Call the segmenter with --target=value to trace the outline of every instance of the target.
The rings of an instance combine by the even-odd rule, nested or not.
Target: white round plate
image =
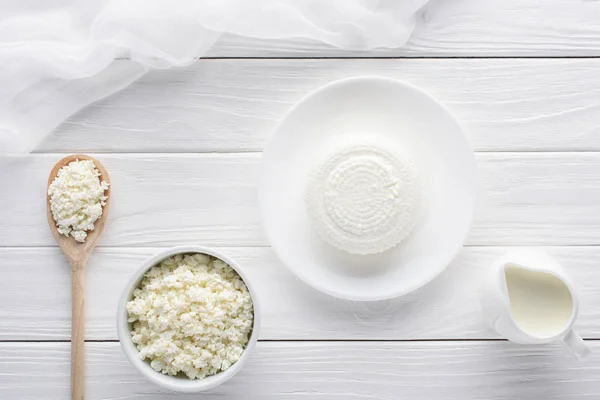
[[[268,239],[280,259],[303,281],[321,291],[340,298],[361,301],[373,301],[393,298],[414,291],[440,274],[458,253],[469,231],[476,203],[476,167],[473,153],[459,125],[446,109],[431,96],[417,88],[397,80],[379,77],[356,77],[333,82],[311,93],[292,108],[279,125],[264,153],[258,191],[262,219]],[[304,197],[309,172],[320,155],[336,147],[366,141],[379,142],[389,150],[396,149],[412,159],[422,181],[422,198],[415,228],[400,244],[382,253],[370,255],[352,255],[331,246],[322,240],[314,228],[305,208]]]

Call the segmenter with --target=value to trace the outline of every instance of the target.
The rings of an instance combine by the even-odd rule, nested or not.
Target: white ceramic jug
[[[544,344],[561,340],[574,356],[581,359],[588,355],[591,351],[578,334],[573,331],[572,327],[578,312],[578,299],[571,283],[565,274],[561,265],[546,253],[535,250],[521,250],[505,255],[493,264],[481,294],[481,302],[485,320],[501,335],[514,342],[524,344]]]

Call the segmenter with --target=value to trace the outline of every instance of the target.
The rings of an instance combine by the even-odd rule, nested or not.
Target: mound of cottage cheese
[[[315,228],[323,239],[332,245],[351,254],[372,254],[384,251],[396,245],[406,237],[415,226],[420,183],[412,162],[398,155],[372,145],[360,145],[346,148],[331,155],[317,165],[310,174],[305,199],[307,210]]]
[[[136,344],[141,359],[148,360],[154,370],[170,375],[184,374],[191,379],[201,379],[227,369],[240,358],[249,340],[253,325],[253,304],[248,289],[238,274],[227,263],[204,254],[178,255],[166,259],[146,273],[139,287],[134,291],[132,300],[127,303],[128,320],[132,325],[132,341]]]
[[[48,192],[50,199],[50,206],[53,217],[57,225],[58,232],[66,236],[71,236],[78,242],[84,242],[87,236],[87,231],[94,230],[94,223],[101,217],[107,198],[104,193],[108,188],[108,183],[100,180],[100,173],[91,160],[76,160],[61,168],[53,182],[49,185]]]

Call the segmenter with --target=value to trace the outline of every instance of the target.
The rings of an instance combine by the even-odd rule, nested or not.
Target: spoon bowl
[[[91,160],[100,174],[100,180],[109,184],[108,190],[105,191],[106,203],[103,207],[103,211],[102,215],[94,224],[94,230],[88,232],[87,236],[84,242],[80,243],[70,236],[65,236],[58,232],[58,228],[51,211],[50,202],[50,197],[46,190],[47,217],[51,232],[63,252],[71,264],[76,261],[81,262],[85,262],[96,246],[105,225],[107,213],[110,203],[110,197],[111,189],[109,176],[103,165],[99,161],[92,157],[80,154],[66,156],[57,162],[50,173],[48,181],[48,188],[55,179],[60,169],[77,160]]]
[[[86,263],[97,244],[106,222],[110,199],[110,180],[107,172],[101,163],[90,156],[78,154],[65,157],[57,162],[51,172],[48,181],[48,188],[55,179],[61,168],[76,160],[91,160],[100,174],[100,180],[109,184],[109,188],[105,192],[106,200],[101,217],[94,224],[94,229],[88,233],[84,243],[77,242],[72,236],[65,236],[58,232],[58,228],[52,214],[47,187],[46,191],[47,217],[51,232],[71,266],[72,278],[72,323],[71,346],[71,399],[76,400],[83,400],[84,383],[84,272]]]

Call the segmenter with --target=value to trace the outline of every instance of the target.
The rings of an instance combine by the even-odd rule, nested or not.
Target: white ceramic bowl
[[[322,292],[348,300],[369,301],[389,299],[414,291],[440,274],[459,251],[468,234],[475,208],[477,193],[477,176],[474,155],[459,125],[445,107],[428,94],[415,87],[394,79],[379,77],[358,77],[336,81],[314,91],[293,107],[276,129],[263,155],[258,191],[261,214],[267,237],[278,256],[300,279]],[[307,213],[304,198],[309,173],[317,158],[333,149],[365,142],[376,143],[392,152],[396,151],[411,158],[422,181],[421,207],[413,231],[400,244],[382,253],[362,256],[351,255],[324,242],[315,230]]]
[[[258,338],[260,326],[260,310],[255,290],[244,272],[236,261],[217,251],[200,246],[183,246],[172,248],[159,253],[148,259],[143,264],[131,278],[127,284],[120,298],[117,314],[117,327],[119,339],[125,354],[131,363],[150,381],[162,387],[176,392],[189,393],[204,391],[215,387],[223,383],[232,377],[243,367],[256,344]],[[232,267],[240,276],[248,288],[253,302],[254,312],[253,328],[250,339],[240,359],[227,370],[199,380],[193,380],[183,377],[166,375],[152,369],[147,361],[141,360],[137,349],[131,338],[131,324],[127,322],[126,304],[132,297],[133,292],[139,285],[145,273],[151,268],[170,256],[189,253],[200,253],[207,254],[222,260]]]

